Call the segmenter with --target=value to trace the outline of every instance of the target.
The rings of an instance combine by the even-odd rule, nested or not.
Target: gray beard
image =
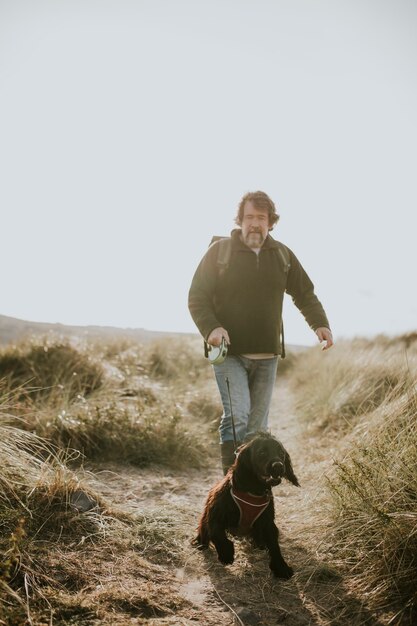
[[[259,248],[263,245],[264,240],[261,233],[249,233],[244,240],[244,243],[250,248]]]

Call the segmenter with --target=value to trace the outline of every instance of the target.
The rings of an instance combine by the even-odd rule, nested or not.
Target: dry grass
[[[223,410],[220,400],[216,396],[210,395],[205,392],[200,392],[195,394],[189,401],[187,405],[187,410],[191,415],[202,423],[206,423],[212,432],[217,432],[220,424],[220,420]]]
[[[181,407],[172,402],[158,403],[150,407],[135,398],[128,402],[112,399],[100,398],[93,402],[85,401],[78,402],[58,411],[54,411],[49,408],[38,412],[32,425],[38,434],[46,438],[61,449],[74,449],[80,452],[83,458],[92,461],[116,461],[143,466],[153,462],[173,467],[200,466],[205,458],[205,449],[195,429],[193,430],[187,425]]]
[[[0,461],[2,468],[0,479],[0,624],[91,624],[93,620],[105,624],[125,624],[129,620],[172,615],[187,603],[167,587],[170,575],[167,570],[154,563],[174,563],[181,552],[185,534],[178,521],[179,515],[175,507],[166,512],[163,507],[135,516],[111,508],[95,487],[94,477],[83,471],[74,472],[68,468],[69,457],[62,452],[52,453],[50,444],[34,434],[15,427],[16,416],[9,410],[15,408],[16,398],[12,393],[0,393]],[[84,512],[78,507],[75,497],[81,493],[90,499],[93,508]]]
[[[210,371],[210,366],[207,361],[203,356],[203,340],[184,338],[184,340],[173,339],[169,339],[152,342],[148,347],[145,360],[145,365],[147,372],[151,377],[181,384],[188,385],[193,384],[206,377]]]
[[[14,427],[9,423],[8,404],[11,398],[9,394],[0,401],[0,461],[2,468],[0,483],[0,544],[1,548],[0,573],[2,603],[0,618],[12,623],[11,619],[28,617],[27,599],[28,589],[39,590],[50,577],[43,563],[33,555],[38,552],[37,546],[47,541],[49,545],[57,542],[61,543],[75,537],[93,538],[103,535],[107,522],[100,497],[91,492],[80,476],[69,470],[62,455],[52,455],[49,446],[37,436]],[[72,503],[72,494],[81,490],[96,504],[94,511],[80,515]]]
[[[13,389],[19,388],[22,396],[26,395],[28,399],[33,401],[49,399],[58,402],[62,400],[71,401],[80,394],[85,396],[100,388],[103,383],[103,368],[85,350],[77,349],[66,340],[62,341],[48,337],[42,339],[36,338],[4,349],[0,354],[0,378],[7,382],[8,388]]]
[[[364,341],[342,342],[329,355],[312,351],[296,364],[292,384],[298,395],[297,406],[301,419],[317,434],[325,432],[332,440],[339,439],[339,449],[344,451],[344,458],[338,461],[329,482],[334,504],[332,524],[327,540],[334,564],[344,570],[353,589],[363,598],[371,609],[391,615],[392,624],[412,623],[416,615],[417,594],[415,584],[417,577],[417,399],[417,354],[415,341],[410,343],[405,353],[405,341],[382,338],[374,342]]]
[[[194,380],[203,375],[205,361],[188,343],[183,354],[171,342],[167,346],[167,365],[163,368],[164,348],[162,344],[143,346],[130,342],[89,345],[77,340],[66,341],[48,336],[27,341],[3,350],[0,359],[0,460],[3,470],[0,478],[0,523],[2,556],[0,562],[1,622],[12,624],[32,623],[35,614],[37,623],[49,623],[53,612],[53,624],[126,623],[126,619],[170,615],[185,603],[170,590],[161,601],[161,587],[167,584],[167,571],[156,567],[147,559],[175,561],[182,540],[175,507],[167,514],[164,510],[133,516],[111,509],[97,490],[90,486],[95,482],[84,472],[69,469],[84,458],[96,461],[116,460],[123,463],[169,465],[179,467],[201,465],[207,456],[200,437],[201,425],[188,421],[176,386],[185,379],[182,367],[186,364],[194,370]],[[79,493],[94,507],[84,512],[77,507]],[[113,574],[118,563],[123,584],[122,589]],[[91,587],[92,581],[102,591],[94,592]],[[138,590],[138,576],[145,581]],[[109,552],[113,562],[109,572]]]
[[[334,496],[336,508],[333,548],[338,562],[349,569],[354,585],[374,609],[392,611],[396,620],[415,614],[417,607],[417,593],[415,583],[417,576],[417,399],[415,394],[406,392],[392,397],[377,411],[379,419],[375,417],[364,440],[361,436],[360,444],[352,448],[343,461],[337,463],[337,469],[330,481],[331,490]]]
[[[162,367],[164,351],[162,342],[145,346],[124,340],[118,344],[114,342],[109,346],[102,344],[56,344],[48,337],[8,348],[0,362],[4,376],[3,385],[9,389],[18,388],[11,409],[16,417],[15,425],[37,434],[62,450],[72,449],[79,452],[79,460],[85,458],[94,461],[118,461],[142,465],[157,463],[179,467],[201,465],[207,456],[201,437],[201,425],[190,419],[181,404],[184,374],[181,364],[188,363],[198,377],[203,376],[205,363],[202,356],[190,342],[182,343],[167,341],[167,366]],[[36,376],[37,389],[33,389],[33,377],[26,386],[30,373]],[[157,369],[157,381],[148,372]],[[175,365],[173,358],[174,350],[179,364]]]
[[[417,375],[417,353],[416,344],[405,353],[402,342],[395,344],[381,339],[373,343],[366,340],[341,341],[327,353],[322,353],[318,347],[307,351],[297,360],[290,377],[291,386],[295,391],[298,415],[311,429],[319,431],[341,429],[347,433],[361,419],[379,406],[389,394]]]
[[[144,346],[131,341],[89,344],[53,342],[49,337],[46,351],[27,343],[8,349],[9,367],[0,397],[0,523],[2,556],[0,562],[0,624],[109,624],[144,623],[152,618],[166,620],[206,619],[208,624],[218,623],[214,614],[202,617],[177,591],[174,568],[186,570],[188,562],[201,557],[185,555],[184,545],[196,514],[173,497],[168,508],[160,497],[170,488],[168,469],[160,469],[152,489],[153,503],[136,495],[137,474],[131,482],[134,514],[108,504],[113,492],[98,480],[99,462],[106,460],[135,464],[167,467],[189,467],[207,462],[208,442],[212,441],[221,408],[198,340],[158,342]],[[303,568],[290,583],[263,579],[269,573],[264,553],[246,560],[243,547],[231,580],[229,570],[209,561],[207,571],[222,602],[248,604],[261,613],[266,604],[273,619],[291,619],[291,607],[295,607],[301,620],[306,608],[320,604],[310,586],[322,587],[323,623],[349,623],[351,611],[355,625],[371,615],[346,599],[333,607],[326,598],[339,575],[333,566],[340,569],[364,603],[374,610],[391,613],[394,625],[412,617],[416,600],[417,526],[416,511],[417,491],[416,412],[415,388],[417,369],[416,342],[412,339],[342,342],[327,354],[314,349],[296,357],[287,374],[297,392],[299,414],[322,440],[324,431],[335,442],[343,430],[344,458],[338,462],[330,479],[335,516],[319,506],[316,513],[324,516],[311,531],[313,543],[325,536],[334,562],[328,564],[312,561],[302,545],[292,547],[304,560]],[[99,383],[72,387],[73,364],[80,360],[100,373]],[[81,490],[98,506],[84,513],[75,507],[74,495]],[[77,453],[96,463],[97,476],[74,467]],[[38,371],[35,393],[26,393],[27,372]],[[113,488],[123,489],[125,478]]]

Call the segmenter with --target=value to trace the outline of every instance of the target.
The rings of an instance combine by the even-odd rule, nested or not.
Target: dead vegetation
[[[264,555],[239,542],[237,563],[231,568],[222,567],[210,553],[203,558],[188,546],[206,492],[219,470],[212,459],[221,407],[198,341],[177,341],[143,345],[128,341],[89,344],[38,339],[5,349],[0,356],[3,378],[0,394],[0,540],[1,624],[32,624],[200,624],[265,623],[347,625],[413,623],[416,602],[417,524],[415,505],[417,499],[416,404],[417,343],[408,339],[342,342],[326,355],[314,349],[295,355],[286,375],[296,393],[298,414],[312,451],[307,462],[318,464],[330,445],[337,463],[327,474],[327,494],[324,480],[315,494],[296,496],[280,490],[277,508],[286,550],[290,550],[297,570],[294,580],[284,583],[270,579]],[[317,481],[317,468],[312,465],[309,470]]]
[[[54,342],[50,337],[42,340],[36,339],[4,349],[0,355],[0,378],[9,389],[19,389],[23,401],[25,395],[34,400],[45,399],[57,402],[64,399],[70,402],[80,394],[85,396],[102,387],[104,374],[101,365],[90,356],[87,351],[77,349],[67,341]]]
[[[339,341],[328,354],[322,354],[317,350],[306,351],[297,361],[290,378],[291,386],[295,391],[298,414],[310,430],[316,430],[320,433],[328,429],[330,434],[334,430],[349,432],[364,416],[380,406],[398,388],[403,389],[405,384],[412,386],[417,374],[417,348],[406,353],[402,342],[394,343],[383,339],[373,342],[365,340]]]
[[[151,345],[145,349],[141,345],[125,341],[119,346],[88,345],[48,338],[44,340],[37,338],[6,349],[0,355],[2,378],[0,390],[0,460],[3,470],[0,479],[0,508],[1,556],[0,565],[1,598],[0,623],[16,624],[35,623],[61,624],[126,623],[126,619],[173,615],[185,602],[173,592],[161,595],[161,587],[166,586],[168,573],[158,562],[175,560],[181,533],[175,520],[175,509],[170,513],[155,509],[134,516],[112,505],[99,491],[92,473],[85,470],[85,464],[115,461],[140,466],[152,464],[174,467],[193,467],[207,463],[208,454],[199,434],[206,427],[189,418],[172,386],[183,379],[171,367],[153,374],[162,347]]]
[[[333,471],[328,474],[329,487],[333,498],[332,522],[327,539],[332,561],[345,575],[355,593],[364,598],[369,608],[387,616],[389,624],[412,623],[416,616],[417,598],[415,583],[417,576],[417,445],[417,344],[413,342],[407,344],[399,338],[397,342],[382,337],[372,343],[358,340],[340,345],[319,363],[316,353],[312,352],[296,366],[292,383],[298,391],[297,411],[310,432],[325,433],[328,438],[338,439],[339,454]],[[313,379],[307,376],[307,367],[316,373]]]

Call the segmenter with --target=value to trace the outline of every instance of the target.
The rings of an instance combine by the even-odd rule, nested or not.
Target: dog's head
[[[267,433],[258,433],[250,441],[239,448],[237,458],[234,467],[238,473],[248,473],[256,476],[257,480],[264,483],[268,486],[274,486],[281,483],[283,477],[296,486],[300,486],[297,478],[294,473],[290,457],[288,453],[280,442],[271,435]]]

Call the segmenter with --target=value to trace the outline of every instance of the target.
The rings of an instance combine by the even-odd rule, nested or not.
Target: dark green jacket
[[[280,337],[283,297],[285,292],[289,294],[313,330],[322,327],[330,328],[324,309],[314,292],[314,286],[293,252],[286,247],[291,265],[285,272],[285,264],[275,250],[275,241],[269,234],[258,255],[242,242],[240,236],[240,229],[236,229],[231,233],[232,247],[230,261],[226,270],[220,273],[217,264],[218,242],[212,244],[201,261],[194,275],[189,293],[189,310],[202,336],[206,340],[213,329],[221,326],[228,331],[230,339],[229,354],[260,353],[270,353],[279,354],[281,349]]]

